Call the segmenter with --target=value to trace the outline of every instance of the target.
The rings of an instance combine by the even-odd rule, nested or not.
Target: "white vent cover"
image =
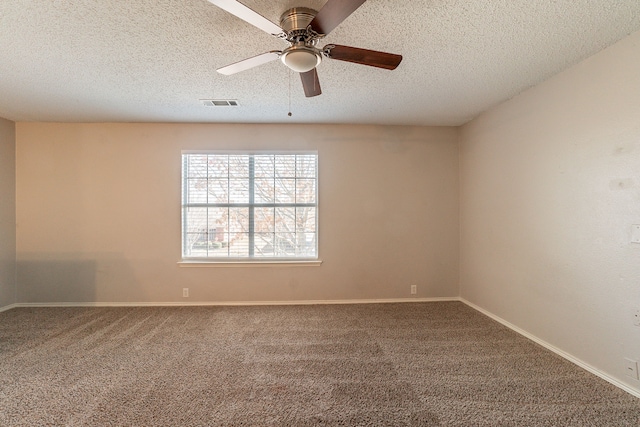
[[[203,103],[204,106],[213,107],[235,107],[239,105],[237,100],[231,99],[201,99],[203,100],[199,100]]]

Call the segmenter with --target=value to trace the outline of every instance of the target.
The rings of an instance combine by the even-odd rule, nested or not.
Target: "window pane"
[[[316,193],[316,179],[298,179],[296,182],[296,203],[315,203]]]
[[[316,207],[297,207],[296,210],[296,230],[299,232],[307,232],[316,233]]]
[[[316,256],[316,243],[317,233],[297,233],[297,247],[296,256],[302,256],[307,257]]]
[[[208,228],[209,230],[213,229],[217,227],[221,227],[226,229],[228,224],[228,209],[226,208],[212,207],[207,208],[208,216]]]
[[[229,233],[229,249],[228,253],[230,257],[249,257],[249,242],[248,233],[241,233]]]
[[[276,237],[276,257],[288,257],[295,256],[296,250],[296,244],[295,233],[277,233],[275,237]]]
[[[274,232],[274,208],[269,207],[259,208],[258,207],[254,209],[254,230],[256,233],[263,232],[267,232],[271,233]]]
[[[208,155],[208,173],[209,177],[228,178],[229,170],[229,156],[225,155]]]
[[[185,170],[186,177],[198,177],[207,178],[207,155],[189,155],[185,157],[187,158],[186,167],[186,172]]]
[[[195,257],[206,257],[208,253],[207,252],[207,236],[199,233],[187,233],[186,238],[184,252],[186,256]]]
[[[259,257],[274,257],[274,233],[254,233],[254,256]]]
[[[187,233],[202,233],[206,232],[207,228],[207,208],[185,208],[186,222],[186,228]]]
[[[248,180],[234,179],[229,180],[229,203],[249,203],[249,184]]]
[[[279,155],[275,157],[275,172],[277,177],[294,178],[296,175],[296,161],[295,156],[289,155]]]
[[[298,155],[296,159],[297,165],[296,169],[297,171],[297,177],[317,178],[317,164],[315,155]]]
[[[255,178],[269,178],[274,176],[274,156],[268,155],[258,155],[254,157],[255,171]]]
[[[249,229],[249,208],[228,208],[229,222],[228,221],[229,232],[234,233],[240,232],[241,233],[248,233]]]
[[[207,256],[207,251],[209,238],[208,229],[207,208],[185,208],[184,212],[185,218],[185,229],[184,252],[190,256]]]
[[[208,180],[205,178],[188,178],[187,181],[187,187],[185,197],[185,201],[187,204],[202,203],[207,203],[207,188]]]
[[[275,208],[275,232],[295,232],[296,228],[296,219],[295,208]]]
[[[235,178],[249,178],[249,155],[229,155],[229,176]]]
[[[229,181],[226,179],[218,179],[214,178],[208,180],[208,185],[209,203],[229,203],[229,191],[228,187]]]
[[[274,189],[274,184],[273,177],[269,178],[256,178],[255,181],[254,197],[255,203],[274,203],[275,198]]]
[[[295,179],[290,179],[276,178],[275,183],[275,195],[276,203],[295,203]]]
[[[227,256],[226,233],[218,233],[216,228],[213,228],[209,234],[206,242],[198,242],[193,246],[193,252],[197,254],[191,256],[205,256],[209,257],[216,256]]]

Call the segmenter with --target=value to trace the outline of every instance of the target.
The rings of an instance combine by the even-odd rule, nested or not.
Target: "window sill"
[[[322,260],[283,260],[259,261],[255,260],[249,261],[241,260],[243,261],[217,260],[184,260],[177,263],[179,267],[188,268],[197,268],[202,267],[207,268],[224,267],[222,268],[253,267],[318,267],[322,264]]]

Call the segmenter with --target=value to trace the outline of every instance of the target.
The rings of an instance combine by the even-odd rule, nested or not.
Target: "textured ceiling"
[[[216,68],[271,50],[282,50],[286,44],[203,0],[1,0],[0,5],[0,116],[15,121],[101,122],[106,121],[143,122],[346,123],[433,125],[460,125],[490,107],[513,96],[640,29],[640,0],[368,0],[318,45],[333,43],[402,54],[405,59],[395,71],[389,71],[325,58],[318,68],[323,95],[305,99],[299,77],[277,61],[231,76],[218,75]],[[282,12],[297,5],[320,9],[325,0],[243,0],[244,4],[277,24]],[[239,107],[204,107],[199,99],[238,99]]]

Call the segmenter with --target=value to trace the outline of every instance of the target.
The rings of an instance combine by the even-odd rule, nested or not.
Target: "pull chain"
[[[290,117],[292,116],[291,107],[291,71],[289,68],[288,73],[288,81],[289,79],[288,86],[288,95],[289,109],[288,116]]]

